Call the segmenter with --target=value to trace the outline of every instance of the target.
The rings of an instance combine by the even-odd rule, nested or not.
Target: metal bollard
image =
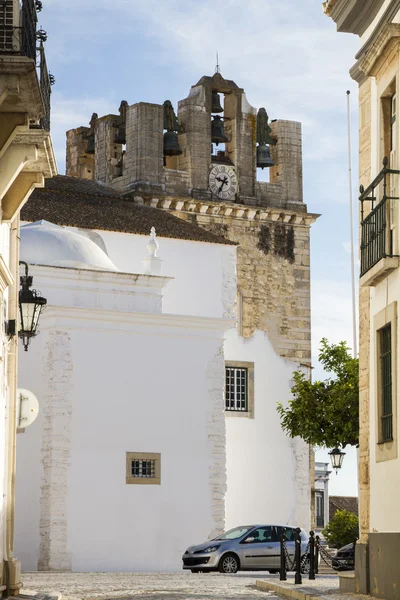
[[[300,528],[296,528],[295,533],[295,584],[302,584],[301,567],[301,543]]]
[[[281,581],[285,581],[287,580],[286,571],[286,559],[284,550],[284,546],[286,539],[286,528],[282,528],[282,531],[280,539],[280,579]]]
[[[314,531],[310,531],[309,546],[310,565],[309,572],[309,580],[315,580],[315,536]]]
[[[317,534],[316,538],[315,557],[315,573],[318,574],[319,570],[319,550],[320,538]]]

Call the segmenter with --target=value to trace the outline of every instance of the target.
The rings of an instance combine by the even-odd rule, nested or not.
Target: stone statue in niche
[[[176,131],[174,132],[181,132],[181,128],[179,124],[173,108],[172,103],[168,100],[166,100],[163,105],[164,109],[164,124],[163,128],[170,132]]]
[[[259,145],[268,145],[270,144],[275,145],[275,140],[271,137],[272,130],[268,122],[268,116],[266,112],[265,108],[259,108],[257,115],[257,125],[256,140]]]

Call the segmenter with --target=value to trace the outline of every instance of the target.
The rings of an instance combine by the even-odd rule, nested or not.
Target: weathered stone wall
[[[134,196],[135,202],[171,211],[176,216],[196,224],[214,233],[238,243],[237,256],[237,282],[241,297],[241,330],[244,337],[251,337],[256,330],[267,331],[276,352],[285,358],[307,364],[311,363],[310,271],[310,227],[317,215],[276,209],[264,209],[214,202],[207,203],[185,198],[159,198]]]
[[[68,551],[67,540],[68,522],[67,517],[68,469],[70,463],[71,443],[71,425],[72,405],[71,396],[73,363],[71,353],[71,343],[69,334],[64,331],[51,331],[46,346],[43,364],[43,370],[46,374],[45,380],[47,388],[43,397],[42,408],[44,416],[42,431],[41,463],[43,467],[42,471],[40,509],[40,544],[38,566],[38,570],[71,570],[71,556]]]
[[[124,160],[123,176],[128,178],[130,186],[137,182],[136,188],[144,189],[151,184],[154,188],[161,185],[163,174],[163,106],[144,102],[127,107],[126,140],[126,153]]]
[[[88,141],[89,127],[80,127],[75,129],[69,130],[66,134],[66,175],[87,179],[94,179],[94,156],[86,153]]]
[[[243,301],[242,306],[242,329],[244,337],[250,337],[258,329],[268,332],[271,341],[276,351],[283,357],[308,364],[311,360],[310,279],[310,246],[309,241],[310,225],[299,225],[281,220],[267,220],[263,223],[232,217],[221,217],[209,215],[198,215],[196,219],[197,224],[215,233],[221,234],[231,240],[239,243],[237,258],[237,278]]]
[[[96,120],[95,131],[95,179],[103,182],[108,185],[111,185],[112,181],[118,174],[120,167],[122,157],[121,144],[115,144],[115,136],[117,131],[115,125],[117,119],[117,115],[108,115]]]

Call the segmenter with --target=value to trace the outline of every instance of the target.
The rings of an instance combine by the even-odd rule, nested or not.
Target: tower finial
[[[220,68],[219,61],[218,50],[216,53],[216,62],[215,73],[220,73]]]

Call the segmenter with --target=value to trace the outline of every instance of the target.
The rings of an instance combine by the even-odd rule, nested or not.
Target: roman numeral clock
[[[237,188],[237,178],[235,170],[232,166],[222,165],[216,165],[211,168],[209,176],[209,187],[214,197],[218,198],[220,200],[224,200],[231,201],[235,199]]]

